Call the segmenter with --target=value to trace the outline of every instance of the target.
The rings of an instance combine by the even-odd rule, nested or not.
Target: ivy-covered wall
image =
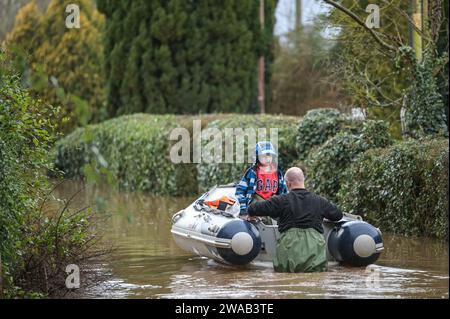
[[[343,208],[350,212],[360,214],[379,227],[384,231],[398,233],[406,235],[429,236],[448,239],[448,197],[449,143],[447,139],[430,139],[414,140],[410,139],[387,148],[380,148],[369,150],[353,163],[349,170],[338,195],[339,201]]]

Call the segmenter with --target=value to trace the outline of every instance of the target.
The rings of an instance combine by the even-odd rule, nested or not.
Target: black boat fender
[[[255,226],[247,221],[241,220],[234,220],[225,224],[218,232],[217,237],[223,239],[231,239],[231,248],[217,248],[218,252],[223,259],[228,262],[235,265],[243,265],[249,263],[258,256],[261,248],[261,238],[259,232]]]
[[[371,225],[362,221],[350,221],[334,227],[330,232],[327,239],[328,243],[328,251],[336,260],[346,265],[359,267],[374,263],[378,258],[383,248],[383,244],[380,230]]]

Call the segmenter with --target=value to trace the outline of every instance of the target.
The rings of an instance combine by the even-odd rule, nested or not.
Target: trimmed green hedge
[[[86,172],[86,164],[92,164],[106,168],[117,180],[121,189],[147,191],[159,194],[166,194],[179,195],[191,193],[196,184],[195,171],[195,166],[191,164],[173,165],[170,160],[168,151],[171,144],[168,135],[173,128],[180,126],[183,118],[172,115],[158,115],[137,114],[128,116],[123,116],[97,124],[78,129],[57,143],[56,152],[55,167],[64,172],[66,177],[75,177],[84,176]]]
[[[369,221],[373,223],[385,231],[407,235],[428,236],[448,239],[448,172],[449,142],[445,139],[424,139],[422,140],[408,140],[383,149],[373,149],[364,153],[350,168],[338,196],[340,202],[347,211],[363,215]]]
[[[66,177],[77,177],[84,176],[89,173],[87,164],[93,165],[109,171],[117,180],[121,189],[147,191],[158,194],[176,195],[197,194],[199,189],[203,190],[217,183],[227,183],[235,180],[242,175],[248,164],[243,165],[221,164],[208,164],[203,162],[199,164],[187,163],[173,164],[170,159],[170,147],[179,141],[169,141],[169,135],[172,129],[178,127],[186,128],[190,132],[192,153],[193,120],[201,119],[202,129],[214,127],[221,129],[238,127],[247,128],[269,128],[273,127],[279,129],[279,141],[281,157],[286,164],[297,157],[295,146],[295,129],[298,124],[298,118],[285,116],[218,114],[201,116],[187,116],[136,114],[120,117],[97,124],[78,129],[57,143],[55,159],[55,167],[64,172]]]
[[[359,134],[345,131],[339,133],[320,146],[311,151],[306,161],[307,186],[316,192],[332,200],[336,200],[336,195],[340,188],[340,185],[345,175],[346,170],[357,157],[361,153],[371,148],[388,146],[393,142],[388,131],[388,124],[382,121],[378,121],[368,120],[359,125],[354,128],[360,130]]]
[[[337,134],[341,129],[341,125],[344,120],[340,112],[336,109],[314,109],[308,111],[301,121],[299,123],[297,131],[296,141],[300,160],[305,160],[313,147],[323,144],[331,137]]]
[[[208,124],[206,128],[216,128],[220,130],[227,128],[240,128],[244,129],[249,128],[266,128],[267,140],[269,140],[270,134],[270,128],[278,128],[278,141],[279,163],[280,167],[285,168],[298,156],[295,144],[296,136],[296,129],[298,125],[299,117],[267,115],[238,115],[233,117],[218,119]],[[215,185],[233,182],[238,182],[245,172],[247,168],[249,168],[251,164],[247,162],[247,154],[245,152],[244,163],[207,163],[203,161],[197,165],[198,179],[200,189],[204,191]],[[232,149],[236,150],[236,144],[234,140]],[[245,149],[247,149],[247,139],[245,139]],[[203,141],[204,146],[208,141]]]

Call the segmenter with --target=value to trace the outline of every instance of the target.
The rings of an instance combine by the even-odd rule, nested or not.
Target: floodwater
[[[189,205],[195,198],[156,197],[147,194],[106,192],[90,188],[81,192],[73,202],[74,208],[90,203],[102,210],[106,210],[108,216],[105,220],[103,241],[114,248],[109,259],[98,266],[96,271],[107,274],[107,280],[87,289],[83,297],[88,298],[365,298],[449,298],[449,266],[448,243],[428,238],[412,238],[383,234],[385,249],[377,263],[366,268],[351,268],[329,263],[329,272],[308,274],[291,274],[274,272],[271,263],[260,263],[239,267],[224,266],[208,259],[191,255],[178,248],[170,234],[172,214]],[[72,182],[67,182],[57,188],[56,194],[61,198],[69,198],[82,185]]]

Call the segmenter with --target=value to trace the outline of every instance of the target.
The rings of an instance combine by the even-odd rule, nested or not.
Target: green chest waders
[[[283,232],[277,242],[276,255],[274,259],[274,269],[278,272],[319,272],[326,271],[327,266],[326,251],[326,244],[323,235],[314,229],[310,228],[306,229],[292,228],[284,232]]]

